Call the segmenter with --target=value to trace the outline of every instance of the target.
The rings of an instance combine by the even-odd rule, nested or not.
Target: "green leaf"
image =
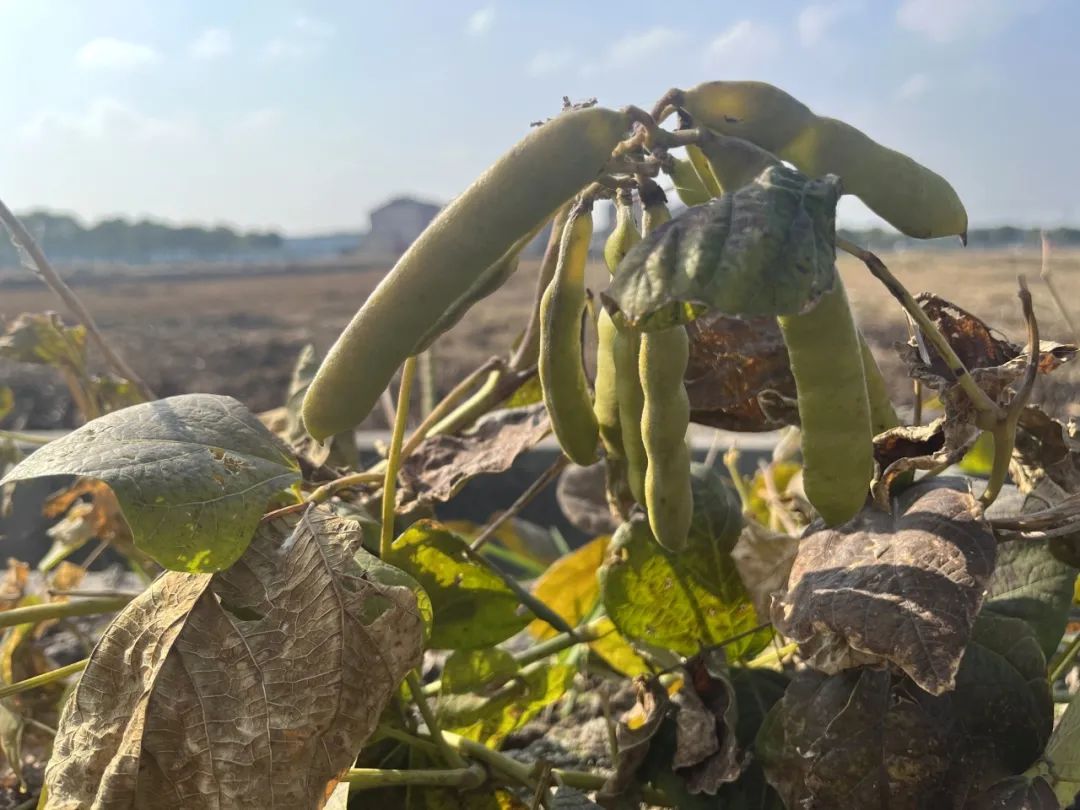
[[[833,285],[835,255],[835,208],[840,195],[839,181],[832,175],[812,180],[792,169],[779,165],[766,170],[752,183],[708,203],[692,207],[648,235],[626,255],[601,299],[615,320],[649,332],[689,321],[708,308],[733,315],[788,315],[798,313]]]
[[[414,577],[429,596],[434,612],[434,622],[429,646],[438,649],[473,649],[490,647],[521,631],[533,618],[531,612],[521,606],[516,595],[498,576],[469,553],[468,544],[436,521],[420,520],[395,540],[387,560]]]
[[[441,694],[461,694],[503,684],[517,673],[519,669],[518,663],[510,653],[500,648],[489,648],[476,650],[456,650],[449,656],[444,665],[441,680]]]
[[[430,638],[434,622],[434,611],[430,598],[414,577],[399,568],[384,561],[361,548],[354,557],[354,561],[364,573],[364,578],[372,582],[392,588],[403,587],[412,592],[416,600],[418,612],[423,622],[423,635],[425,642]],[[350,515],[345,517],[358,524],[366,539],[368,527],[362,520]],[[381,609],[382,605],[376,600],[371,600],[365,604],[365,609],[374,610]],[[365,617],[374,620],[376,616]],[[327,509],[336,514],[336,510]]]
[[[576,668],[567,665],[539,662],[525,668],[514,678],[490,694],[481,695],[475,693],[452,695],[440,698],[437,707],[437,716],[443,728],[496,748],[508,734],[521,727],[535,717],[547,706],[559,699],[572,685]]]
[[[957,675],[956,688],[951,698],[965,754],[964,758],[976,780],[976,789],[983,790],[999,780],[1023,771],[1037,759],[1049,739],[1053,721],[1053,702],[1046,676],[1046,661],[1031,626],[1019,619],[984,612],[978,618]]]
[[[101,417],[37,450],[4,476],[0,484],[46,476],[71,475],[100,479],[113,489],[138,548],[169,569],[193,572],[211,572],[225,569],[240,557],[250,542],[271,495],[299,481],[298,464],[249,410],[231,397],[195,393],[133,406]]]
[[[617,530],[601,574],[603,601],[608,614],[621,633],[629,639],[667,648],[683,655],[694,655],[704,646],[721,642],[753,629],[758,623],[756,612],[739,578],[732,559],[713,538],[692,528],[687,548],[676,555],[661,547],[653,537],[644,518],[636,517]],[[736,660],[753,655],[765,646],[771,636],[767,629],[730,643],[726,648],[729,658]]]
[[[1059,800],[1064,803],[1072,803],[1075,797],[1080,791],[1080,693],[1076,693],[1071,699],[1056,726],[1043,753],[1043,762],[1038,763],[1027,771],[1027,775],[1032,776],[1042,773],[1046,776]]]
[[[1025,540],[999,544],[996,568],[991,578],[983,610],[1024,620],[1032,627],[1045,657],[1050,658],[1055,653],[1064,633],[1069,609],[1072,601],[1077,570],[1054,557],[1048,548],[1047,541]]]
[[[0,337],[0,357],[18,362],[47,365],[79,372],[85,368],[85,327],[79,325],[72,327],[65,326],[58,315],[51,313],[24,313],[9,325],[4,335]]]

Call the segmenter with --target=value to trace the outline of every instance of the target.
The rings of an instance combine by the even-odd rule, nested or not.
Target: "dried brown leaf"
[[[779,631],[799,642],[811,665],[833,674],[856,665],[889,663],[911,677],[922,688],[935,695],[951,690],[995,563],[996,541],[988,524],[972,515],[976,503],[970,494],[943,487],[920,484],[904,491],[895,516],[869,507],[848,523],[833,529],[812,527],[800,545],[785,594],[773,603],[773,620]]]
[[[312,808],[319,806],[328,787],[353,760],[406,672],[420,662],[423,624],[410,588],[378,584],[378,563],[359,548],[363,536],[357,524],[315,510],[263,524],[242,557],[229,569],[213,575],[167,572],[131,603],[106,630],[64,711],[46,777],[50,808],[182,806],[194,810],[219,807]]]
[[[616,742],[618,749],[614,771],[597,795],[602,804],[622,796],[631,790],[635,775],[648,755],[652,739],[659,730],[671,707],[671,701],[667,691],[655,677],[640,677],[635,679],[636,701],[634,706],[620,718],[616,728]]]
[[[562,512],[569,522],[584,533],[591,536],[614,533],[619,524],[612,515],[607,496],[605,463],[602,461],[587,467],[582,467],[575,465],[568,466],[560,475],[556,489],[556,498]]]
[[[685,780],[689,793],[715,795],[724,784],[734,782],[742,773],[744,762],[736,738],[736,701],[735,692],[727,673],[723,649],[704,652],[687,661],[688,683],[671,698],[678,710],[676,717],[676,746],[672,766]]]
[[[13,558],[9,558],[7,568],[3,576],[0,580],[0,610],[7,610],[16,606],[24,595],[29,581],[30,565]]]
[[[788,398],[795,398],[796,391],[785,345],[775,317],[740,318],[711,310],[687,325],[690,341],[690,356],[684,379],[691,406],[691,421],[723,429],[744,432],[773,430],[782,426],[763,411],[758,401],[758,395],[765,391],[774,391]]]
[[[974,444],[980,432],[971,422],[944,417],[940,417],[927,425],[901,426],[886,431],[874,437],[875,474],[871,487],[875,500],[882,509],[889,509],[893,484],[913,470],[929,470],[948,466],[959,462]]]
[[[740,578],[749,594],[759,617],[768,619],[773,594],[785,588],[799,545],[798,537],[772,531],[749,517],[731,553]]]
[[[425,439],[409,457],[403,460],[400,476],[404,486],[399,495],[399,504],[414,500],[425,502],[450,500],[471,478],[484,474],[498,473],[508,470],[518,456],[538,444],[551,430],[543,402],[526,407],[497,411],[482,418],[475,427],[462,434],[433,436]]]

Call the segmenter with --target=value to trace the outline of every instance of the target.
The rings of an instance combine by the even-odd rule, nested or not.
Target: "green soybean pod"
[[[763,82],[720,81],[701,84],[687,91],[673,91],[667,95],[671,103],[684,108],[698,125],[747,140],[790,162],[812,178],[832,173],[841,177],[845,193],[857,195],[872,210],[907,235],[924,239],[958,234],[966,240],[967,213],[955,190],[944,178],[905,155],[881,145],[857,129],[839,120],[815,115],[808,107],[778,88]]]
[[[377,286],[329,351],[305,396],[302,415],[308,432],[317,440],[354,427],[366,417],[400,365],[447,310],[452,308],[518,241],[552,217],[556,210],[602,172],[613,150],[629,129],[629,119],[624,113],[595,107],[565,112],[531,132],[500,159],[437,216]]]
[[[699,146],[689,143],[685,148],[687,156],[707,194],[712,198],[720,196],[722,192],[720,185],[713,173],[705,156]]]
[[[736,137],[723,135],[704,129],[699,146],[723,192],[728,194],[750,183],[765,169],[781,162],[775,155],[748,141]]]
[[[608,457],[612,459],[622,459],[624,455],[616,380],[616,366],[614,356],[614,347],[618,331],[606,310],[601,306],[597,320],[597,348],[593,406],[598,425],[600,438]],[[613,273],[627,252],[641,237],[633,214],[632,195],[629,189],[620,189],[616,196],[615,207],[615,226],[605,244],[604,255],[609,271]]]
[[[632,194],[629,189],[619,189],[616,195],[614,208],[615,214],[615,221],[614,226],[604,246],[604,258],[610,273],[614,274],[618,265],[626,254],[641,238],[634,219],[632,204]]]
[[[860,349],[870,408],[872,433],[876,436],[885,431],[900,425],[900,421],[891,402],[883,375],[868,345],[860,331],[859,335]]]
[[[672,156],[670,168],[667,172],[673,182],[674,189],[680,200],[688,207],[703,204],[712,198],[693,165],[690,161]]]
[[[606,309],[601,307],[597,321],[597,349],[593,407],[598,426],[600,438],[608,457],[615,459],[624,457],[625,453],[623,446],[617,387],[617,374],[614,356],[614,349],[618,331]]]
[[[796,315],[778,317],[797,388],[798,408],[801,422],[804,488],[808,499],[828,525],[833,526],[849,521],[864,506],[873,470],[873,454],[871,417],[859,338],[841,279],[837,275],[832,289],[820,298],[811,311]]]
[[[585,308],[585,273],[593,230],[591,201],[582,201],[573,208],[566,223],[554,276],[541,301],[539,372],[543,397],[555,435],[567,456],[576,464],[587,466],[595,461],[598,436],[598,425],[582,361],[581,326]]]
[[[626,463],[626,472],[629,489],[635,501],[644,505],[647,458],[641,434],[641,422],[644,405],[644,397],[639,377],[640,333],[626,329],[616,329],[613,339],[612,358],[615,374],[615,388],[623,453]]]
[[[689,357],[689,338],[684,326],[670,328],[642,334],[639,359],[639,375],[644,401],[641,422],[641,435],[647,458],[644,494],[650,528],[659,543],[669,550],[677,551],[685,547],[693,516],[690,457],[686,439],[690,416],[690,406],[683,380]]]

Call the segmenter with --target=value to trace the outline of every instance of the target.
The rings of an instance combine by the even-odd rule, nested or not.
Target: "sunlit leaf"
[[[522,669],[518,675],[491,692],[449,695],[438,699],[437,715],[444,728],[496,748],[507,735],[524,725],[539,714],[544,708],[559,699],[572,685],[576,669],[567,665],[538,662]]]
[[[684,655],[694,655],[704,646],[722,642],[753,630],[758,624],[757,615],[730,556],[718,549],[712,538],[692,532],[688,547],[678,554],[669,553],[655,541],[644,518],[636,518],[620,527],[613,539],[602,572],[602,591],[605,608],[615,625],[626,638],[665,647]],[[726,649],[733,660],[751,655],[763,648],[771,636],[765,631],[749,635],[731,643]]]
[[[501,685],[518,673],[519,665],[512,655],[504,649],[494,647],[477,650],[456,650],[446,659],[441,678],[441,694],[461,694]]]
[[[113,489],[139,548],[167,568],[197,572],[222,570],[239,558],[250,541],[271,495],[299,481],[298,464],[246,407],[230,397],[195,393],[124,408],[95,420],[37,450],[6,475],[1,483],[47,476],[74,475],[100,479]]]
[[[244,555],[230,569],[214,575],[167,572],[130,603],[106,630],[65,707],[46,776],[51,803],[59,807],[115,806],[139,809],[175,806],[193,810],[231,806],[315,808],[367,739],[404,675],[421,662],[422,623],[410,589],[380,583],[356,561],[362,536],[358,525],[317,510],[263,524]]]
[[[388,561],[411,575],[429,596],[435,615],[429,646],[444,649],[474,649],[492,646],[521,631],[533,618],[530,612],[521,607],[517,596],[497,575],[470,555],[465,541],[435,521],[423,520],[414,524],[394,541]]]
[[[554,562],[536,582],[533,588],[534,595],[550,607],[572,627],[578,626],[593,612],[600,595],[598,573],[611,538],[606,535],[596,538]],[[529,631],[536,639],[545,639],[556,635],[557,631],[547,623],[538,619],[529,625]]]

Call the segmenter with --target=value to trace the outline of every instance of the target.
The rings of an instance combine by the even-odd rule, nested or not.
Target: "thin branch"
[[[559,458],[551,465],[505,510],[486,526],[474,540],[471,545],[472,551],[479,551],[504,524],[511,518],[515,516],[555,479],[569,464],[569,460],[564,454],[560,454]]]
[[[6,611],[0,611],[0,628],[11,627],[26,623],[35,623],[52,619],[80,616],[98,615],[113,612],[122,608],[130,602],[134,595],[119,595],[107,597],[100,597],[64,602],[55,602],[14,608]]]
[[[403,440],[408,415],[411,390],[416,368],[416,356],[410,356],[406,360],[402,368],[399,392],[384,480],[381,516],[380,556],[384,559],[388,558],[394,535],[396,480],[399,468]]]
[[[8,207],[0,200],[0,221],[8,230],[12,241],[22,253],[30,258],[33,266],[29,267],[61,300],[68,309],[85,328],[91,339],[111,367],[121,376],[132,382],[146,400],[153,400],[157,397],[143,379],[107,344],[90,312],[53,267],[38,244]]]
[[[407,770],[364,768],[351,768],[341,780],[350,784],[353,789],[362,790],[404,786],[454,788],[460,790],[468,790],[480,787],[486,780],[486,773],[479,765],[445,770],[425,769],[411,769]]]
[[[836,238],[836,246],[863,261],[872,274],[881,281],[915,321],[925,337],[932,343],[956,381],[967,395],[985,422],[990,425],[1000,420],[1004,415],[1001,409],[976,383],[947,340],[910,293],[875,254],[845,239]]]
[[[462,380],[431,410],[405,443],[401,452],[402,458],[407,458],[429,434],[432,428],[450,412],[476,384],[480,378],[490,372],[502,369],[505,365],[502,359],[498,357],[491,357]]]
[[[1049,671],[1048,680],[1051,685],[1066,674],[1074,662],[1080,650],[1080,634],[1076,635],[1061,656],[1053,665]]]
[[[89,657],[51,671],[4,686],[0,686],[0,699],[56,682],[85,669],[89,662]]]
[[[1053,279],[1050,260],[1051,244],[1045,231],[1041,231],[1041,262],[1040,277],[1050,293],[1052,299],[1069,328],[1074,343],[1080,343],[1080,330],[1065,304],[1064,300]]]
[[[980,498],[980,503],[985,510],[996,499],[1006,479],[1015,443],[1015,438],[1019,419],[1030,398],[1036,380],[1040,356],[1040,340],[1038,323],[1034,313],[1032,298],[1024,276],[1020,275],[1018,279],[1019,289],[1018,293],[1028,331],[1029,355],[1024,377],[1004,416],[993,429],[994,454],[990,477],[986,488]]]
[[[446,764],[453,768],[462,768],[468,767],[458,752],[449,745],[428,702],[423,690],[423,686],[415,671],[410,671],[406,678],[408,687],[432,738],[439,749]]]

